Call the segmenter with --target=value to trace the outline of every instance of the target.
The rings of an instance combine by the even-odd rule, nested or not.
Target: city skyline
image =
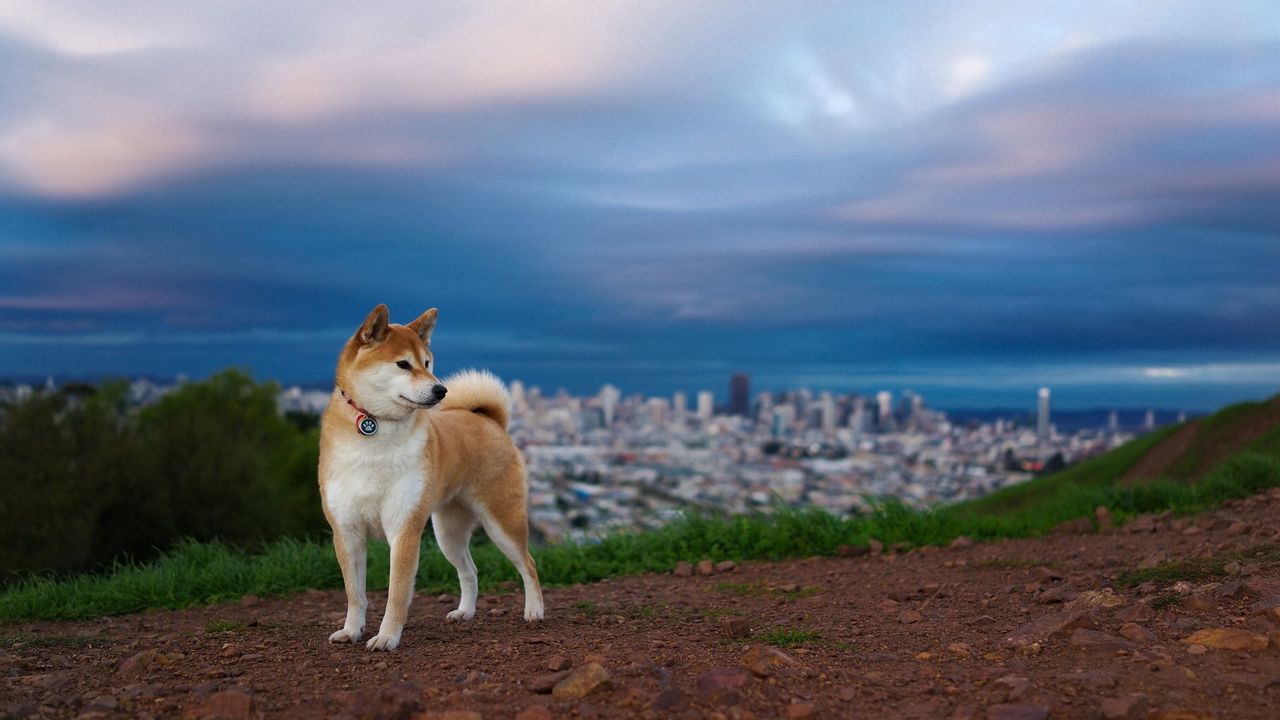
[[[286,383],[326,383],[340,345],[379,301],[402,323],[433,305],[442,310],[433,349],[443,372],[477,365],[531,383],[585,394],[607,383],[652,394],[726,392],[724,377],[745,372],[755,389],[916,390],[944,407],[1023,406],[1038,387],[1052,386],[1055,407],[1164,407],[1203,411],[1280,391],[1280,242],[1280,7],[1261,1],[973,3],[831,3],[811,8],[733,3],[385,3],[376,14],[341,4],[305,6],[36,3],[0,7],[0,378],[206,375],[231,366]]]

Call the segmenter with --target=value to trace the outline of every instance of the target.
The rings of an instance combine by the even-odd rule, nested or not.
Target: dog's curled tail
[[[448,391],[440,406],[441,410],[460,409],[485,415],[496,422],[504,429],[508,428],[511,411],[511,401],[505,385],[494,374],[483,370],[469,369],[457,373],[442,381]]]

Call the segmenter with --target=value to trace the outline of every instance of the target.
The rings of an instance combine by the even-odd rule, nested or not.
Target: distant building
[[[606,384],[601,389],[599,393],[599,398],[601,407],[603,414],[603,423],[606,428],[613,426],[617,406],[621,396],[618,388],[610,384]]]
[[[704,390],[698,393],[696,412],[698,419],[703,422],[708,422],[712,419],[714,412],[714,396],[712,392]]]
[[[676,391],[672,397],[672,413],[674,422],[679,423],[683,423],[687,413],[688,406],[686,393],[682,391]]]
[[[1114,410],[1109,412],[1107,429],[1110,433],[1114,434],[1119,431],[1118,413]]]
[[[1155,422],[1154,411],[1151,409],[1147,409],[1144,420],[1144,430],[1151,431],[1155,429]]]
[[[892,405],[892,394],[888,391],[881,391],[876,394],[877,406],[877,422],[880,430],[885,431],[890,430],[895,428]]]
[[[749,416],[749,398],[750,382],[747,374],[739,373],[733,375],[730,380],[729,395],[729,415]]]
[[[1045,444],[1049,441],[1051,434],[1050,405],[1050,389],[1047,387],[1041,387],[1038,392],[1037,432],[1036,433],[1037,440],[1041,445]]]

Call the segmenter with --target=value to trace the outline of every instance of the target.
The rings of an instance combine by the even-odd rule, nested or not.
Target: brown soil
[[[1149,480],[1165,476],[1168,470],[1187,449],[1199,430],[1200,421],[1196,420],[1188,423],[1152,448],[1135,463],[1122,477],[1122,481],[1128,482],[1142,480]]]
[[[290,717],[451,718],[688,717],[1096,718],[1106,709],[1123,717],[1273,718],[1280,703],[1280,610],[1280,564],[1273,555],[1228,566],[1229,575],[1174,585],[1172,580],[1129,589],[1115,584],[1119,572],[1159,561],[1214,556],[1280,543],[1280,491],[1189,520],[1148,517],[1119,530],[875,556],[748,564],[710,576],[642,576],[547,591],[547,621],[531,628],[520,619],[521,595],[488,596],[474,621],[460,626],[442,622],[457,598],[419,596],[398,651],[377,654],[324,640],[341,622],[344,598],[336,591],[79,622],[18,624],[0,629],[0,715],[53,717]],[[558,659],[584,674],[593,661],[604,668],[610,680],[583,698],[540,693]],[[1251,649],[1231,650],[1186,641],[1197,629],[1244,630],[1233,637]],[[753,644],[789,645],[779,630],[800,632],[781,657]]]

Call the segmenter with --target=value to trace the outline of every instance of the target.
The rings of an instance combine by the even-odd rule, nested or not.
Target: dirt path
[[[520,618],[520,595],[489,596],[470,625],[443,623],[456,598],[418,596],[400,649],[387,655],[324,642],[341,620],[344,599],[336,592],[72,623],[32,623],[0,628],[0,712],[13,716],[108,718],[124,717],[559,718],[627,717],[1128,718],[1274,718],[1280,699],[1280,584],[1280,558],[1274,553],[1230,567],[1231,575],[1175,585],[1172,580],[1129,589],[1113,586],[1116,573],[1161,560],[1216,556],[1280,544],[1279,492],[1242,501],[1194,520],[1143,519],[1121,530],[896,554],[777,563],[751,563],[711,576],[644,576],[548,591],[548,621],[531,629]],[[566,665],[569,679],[552,673]]]

